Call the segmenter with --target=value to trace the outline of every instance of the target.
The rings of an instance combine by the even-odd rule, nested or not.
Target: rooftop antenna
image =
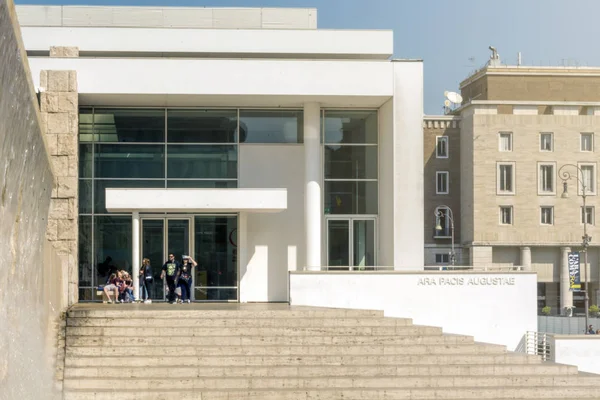
[[[488,63],[489,66],[500,66],[501,64],[500,56],[499,55],[496,48],[493,46],[489,46],[489,50],[493,51],[492,52],[492,54]]]
[[[447,98],[444,102],[444,109],[446,114],[451,112],[455,110],[457,105],[459,106],[461,105],[463,100],[462,96],[458,93],[454,92],[446,91],[445,90],[444,95]]]

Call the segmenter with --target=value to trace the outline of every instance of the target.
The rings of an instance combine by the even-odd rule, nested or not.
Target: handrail
[[[526,334],[526,340],[525,347],[526,354],[535,355],[541,356],[543,361],[551,360],[551,347],[550,342],[546,333],[540,332],[536,332],[528,331]]]

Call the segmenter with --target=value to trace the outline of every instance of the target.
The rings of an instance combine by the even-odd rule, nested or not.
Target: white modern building
[[[76,297],[81,301],[99,300],[95,288],[106,280],[106,270],[113,266],[136,273],[143,258],[150,258],[156,277],[168,253],[192,255],[199,264],[194,274],[194,298],[199,301],[288,301],[288,272],[301,270],[366,269],[422,270],[424,265],[423,188],[423,70],[421,60],[393,60],[393,31],[319,30],[316,9],[242,9],[43,6],[22,6],[17,8],[34,84],[38,87],[51,153],[60,176],[51,211],[50,228],[74,261]],[[163,288],[156,285],[153,298],[164,299]]]

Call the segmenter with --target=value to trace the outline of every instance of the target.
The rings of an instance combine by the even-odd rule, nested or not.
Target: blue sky
[[[600,36],[600,0],[503,0],[499,1],[477,0],[224,0],[134,0],[112,1],[86,0],[15,0],[18,4],[140,5],[232,7],[317,7],[319,28],[366,29],[394,29],[394,58],[419,58],[424,60],[425,78],[425,113],[437,114],[442,112],[444,90],[458,90],[458,83],[472,71],[486,62],[489,56],[488,45],[495,45],[504,63],[516,64],[517,52],[522,51],[524,65],[560,65],[564,63],[594,66],[600,66],[600,54],[598,43]]]

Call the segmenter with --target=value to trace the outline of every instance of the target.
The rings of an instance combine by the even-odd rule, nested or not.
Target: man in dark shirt
[[[181,266],[179,262],[176,261],[173,254],[169,254],[169,260],[163,265],[161,275],[161,279],[166,278],[166,282],[169,290],[168,299],[169,303],[175,304],[175,297],[176,299],[175,291],[178,275],[179,275]]]

